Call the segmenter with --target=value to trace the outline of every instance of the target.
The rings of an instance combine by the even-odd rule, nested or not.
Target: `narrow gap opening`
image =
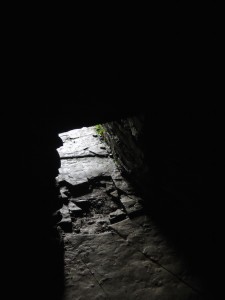
[[[64,144],[57,149],[60,156],[61,164],[58,177],[56,179],[59,186],[61,200],[63,205],[60,210],[62,219],[58,224],[61,229],[64,233],[81,234],[98,234],[106,232],[112,232],[110,225],[128,218],[129,213],[138,213],[141,207],[138,203],[139,199],[135,194],[135,192],[130,183],[122,176],[120,167],[108,144],[106,142],[104,125],[98,124],[98,125],[76,129],[58,134]],[[129,199],[130,211],[126,211],[126,203]]]

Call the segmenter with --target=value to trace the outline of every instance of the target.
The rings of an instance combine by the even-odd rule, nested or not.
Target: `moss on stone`
[[[104,134],[105,130],[101,124],[97,124],[99,125],[95,125],[95,129],[98,135],[101,135],[99,136],[104,137]]]

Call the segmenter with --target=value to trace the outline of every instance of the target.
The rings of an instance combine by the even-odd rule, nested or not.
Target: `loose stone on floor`
[[[201,285],[191,274],[183,259],[166,240],[149,216],[145,215],[142,205],[143,201],[135,192],[134,188],[121,174],[111,155],[110,149],[96,132],[94,127],[84,128],[73,130],[59,135],[63,141],[63,146],[58,149],[61,160],[61,166],[57,180],[60,187],[60,195],[63,205],[58,225],[63,232],[65,251],[65,288],[63,300],[88,299],[120,299],[129,300],[136,299],[173,300],[204,299],[201,295]]]

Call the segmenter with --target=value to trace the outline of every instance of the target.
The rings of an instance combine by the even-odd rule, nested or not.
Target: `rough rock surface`
[[[108,299],[171,300],[206,299],[205,295],[202,295],[202,286],[198,279],[194,277],[184,259],[166,239],[150,216],[145,215],[142,205],[142,199],[138,196],[130,183],[123,178],[116,164],[110,155],[110,149],[96,133],[94,127],[89,127],[70,131],[59,135],[63,141],[63,146],[58,149],[61,159],[61,167],[57,178],[60,188],[60,193],[64,203],[61,210],[62,218],[58,224],[64,232],[65,262],[65,287],[63,300],[85,299]]]

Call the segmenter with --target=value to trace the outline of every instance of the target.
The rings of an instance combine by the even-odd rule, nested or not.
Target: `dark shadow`
[[[221,292],[222,286],[221,269],[223,265],[224,237],[224,224],[223,220],[224,176],[223,168],[224,164],[223,152],[225,148],[221,130],[222,116],[219,112],[215,115],[212,113],[202,116],[199,110],[188,115],[182,114],[177,116],[164,114],[153,118],[153,122],[158,120],[163,126],[153,133],[151,142],[146,147],[150,165],[151,181],[145,195],[146,200],[145,205],[146,212],[151,216],[169,241],[185,259],[188,267],[194,275],[202,280],[206,299],[211,299]]]

